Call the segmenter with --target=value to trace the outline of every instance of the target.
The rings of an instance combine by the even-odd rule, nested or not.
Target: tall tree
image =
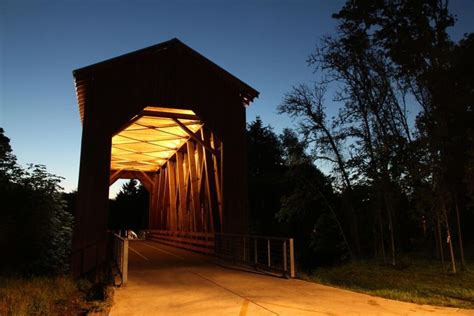
[[[374,2],[360,1],[350,1],[334,16],[338,21],[339,34],[335,40],[331,39],[325,47],[329,47],[323,55],[323,61],[336,60],[328,66],[332,70],[339,65],[348,64],[360,69],[366,78],[378,73],[379,66],[365,62],[376,56],[380,56],[387,70],[385,78],[396,83],[399,91],[407,92],[415,98],[422,109],[417,118],[418,139],[416,143],[420,148],[416,151],[424,155],[420,161],[422,163],[406,170],[416,171],[412,178],[429,184],[431,191],[437,198],[433,199],[432,208],[437,216],[445,225],[445,233],[447,237],[453,271],[456,271],[452,242],[452,232],[450,226],[450,210],[455,210],[458,216],[458,199],[463,196],[462,172],[466,159],[466,142],[461,140],[466,134],[466,118],[471,117],[470,104],[465,98],[469,93],[454,93],[469,87],[469,80],[456,79],[454,73],[463,73],[455,67],[459,61],[459,45],[454,44],[450,39],[446,29],[456,22],[448,10],[448,1],[387,1]],[[393,93],[381,93],[368,108],[373,109],[379,107],[396,110],[387,117],[394,118],[401,107],[392,107],[384,105],[387,96],[393,96]],[[370,101],[372,95],[366,93],[377,91],[377,82],[384,83],[383,77],[377,81],[366,80],[362,83],[371,85],[361,89],[365,102]],[[376,115],[375,117],[386,131],[394,130],[391,120],[383,120]],[[386,133],[382,130],[382,136],[375,136],[377,141],[382,140],[382,148],[386,148],[387,140]],[[410,143],[409,132],[404,134],[397,132],[399,139],[405,139]],[[460,219],[457,215],[458,237],[462,246]],[[350,59],[344,54],[331,54],[341,52],[356,52]],[[422,179],[419,173],[423,169],[428,171]],[[403,120],[399,121],[400,125],[406,130]],[[339,57],[346,56],[346,60]]]
[[[286,174],[289,184],[289,190],[281,199],[282,206],[276,216],[278,220],[287,226],[289,234],[296,239],[296,249],[299,261],[305,268],[312,268],[316,265],[337,263],[343,261],[351,256],[351,248],[348,241],[335,207],[337,196],[333,191],[331,178],[325,175],[313,164],[313,160],[306,152],[306,144],[299,140],[295,132],[286,128],[280,136],[284,153],[285,163],[288,168]]]
[[[255,121],[251,122],[247,125],[246,133],[248,153],[248,189],[251,231],[257,234],[277,234],[281,233],[279,225],[275,219],[275,214],[280,208],[280,198],[285,192],[287,185],[285,174],[286,167],[284,164],[282,146],[277,135],[270,126],[265,126],[258,116]]]
[[[341,142],[345,137],[343,132],[339,130],[335,130],[327,120],[325,110],[324,98],[326,89],[324,85],[310,87],[305,84],[301,84],[285,95],[284,99],[278,108],[280,114],[285,113],[297,121],[298,127],[298,131],[302,134],[307,145],[313,145],[313,159],[322,159],[333,163],[342,183],[343,197],[343,202],[348,215],[351,219],[350,223],[351,239],[353,243],[352,248],[356,250],[357,254],[360,252],[360,247],[358,227],[357,215],[353,207],[352,196],[352,185],[345,158],[341,148]]]
[[[466,214],[468,178],[463,175],[472,171],[471,161],[473,113],[472,108],[472,76],[467,75],[473,69],[472,54],[472,36],[468,36],[458,44],[451,42],[446,30],[454,24],[454,19],[449,13],[446,1],[393,1],[385,0],[373,2],[356,0],[347,2],[334,17],[338,22],[336,34],[323,38],[317,49],[309,58],[309,62],[323,77],[314,87],[299,85],[287,94],[279,108],[279,112],[289,114],[298,121],[299,130],[308,142],[313,144],[313,158],[329,160],[334,163],[345,192],[349,193],[351,204],[357,203],[354,197],[355,186],[370,188],[368,195],[378,227],[372,236],[379,236],[381,251],[385,254],[385,231],[388,230],[392,264],[396,265],[396,252],[403,244],[404,234],[398,234],[398,222],[403,220],[405,230],[410,219],[428,224],[435,230],[441,257],[446,239],[453,271],[456,271],[453,236],[457,235],[463,263],[462,219]],[[335,92],[333,102],[341,104],[339,115],[328,121],[323,98],[327,85]],[[417,103],[421,109],[417,116],[415,125],[410,124],[407,103]],[[418,210],[407,215],[406,207],[409,200]],[[457,224],[455,231],[450,225],[454,220]],[[360,216],[351,205],[352,214]]]

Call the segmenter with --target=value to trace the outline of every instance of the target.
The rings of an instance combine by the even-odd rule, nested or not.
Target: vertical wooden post
[[[254,262],[256,267],[258,263],[258,256],[257,247],[258,249],[257,244],[257,240],[255,237],[254,242]]]
[[[169,197],[169,174],[168,170],[169,166],[167,163],[165,170],[164,168],[163,183],[162,199],[161,218],[162,216],[161,225],[161,229],[170,229],[169,222]]]
[[[294,251],[294,242],[293,238],[291,238],[289,239],[290,247],[290,275],[293,279],[295,276],[295,268]]]
[[[267,239],[267,254],[268,258],[267,259],[267,263],[268,267],[271,267],[271,252],[270,241],[271,240]]]
[[[128,239],[125,238],[123,241],[123,257],[122,280],[122,284],[126,284],[128,279],[128,249],[129,243]]]
[[[193,212],[193,218],[195,226],[193,227],[194,231],[201,231],[202,227],[200,220],[200,208],[198,188],[198,180],[196,172],[196,166],[195,149],[194,145],[192,141],[187,141],[188,159],[190,176],[191,198],[191,208]]]
[[[169,187],[169,229],[173,231],[176,231],[177,227],[177,223],[176,202],[176,185],[175,166],[175,162],[174,162],[170,160],[167,162],[168,166],[168,173],[169,181],[168,179]]]
[[[247,254],[246,253],[247,249],[246,244],[246,236],[244,236],[246,235],[242,236],[243,240],[243,261],[246,262],[246,258]]]
[[[184,187],[184,191],[183,196],[184,194],[185,210],[186,215],[185,220],[185,230],[188,231],[192,231],[193,224],[192,215],[193,217],[192,211],[192,207],[191,203],[189,178],[190,174],[189,169],[188,154],[186,150],[184,153],[183,151],[183,168],[184,184],[183,182]]]
[[[220,152],[221,156],[220,161],[220,169],[217,169],[221,172],[219,177],[220,181],[220,201],[221,209],[220,207],[221,217],[221,228],[222,232],[224,232],[223,227],[226,227],[224,221],[224,215],[223,217],[224,209],[224,190],[223,192],[224,184],[224,145],[222,141],[220,143]]]
[[[222,232],[222,207],[223,209],[222,198],[220,180],[220,169],[218,159],[220,158],[215,155],[212,155],[212,163],[214,178],[214,188],[216,196],[218,211],[215,222],[219,224],[213,225],[217,232]],[[216,150],[216,143],[214,134],[211,131],[210,136],[210,142],[213,149]],[[212,164],[210,164],[210,162],[208,166]]]
[[[178,212],[178,230],[185,230],[186,214],[186,201],[184,181],[184,169],[183,152],[176,152],[176,171],[179,200]]]
[[[286,240],[284,240],[283,243],[283,269],[285,272],[286,275],[288,271],[287,266],[287,249]]]
[[[149,193],[149,209],[148,228],[156,228],[158,223],[158,201],[159,179],[161,179],[159,174],[154,174],[153,177],[153,182],[151,190]]]

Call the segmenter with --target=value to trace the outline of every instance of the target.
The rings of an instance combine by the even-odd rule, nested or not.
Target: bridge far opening
[[[125,236],[125,231],[131,230],[137,233],[148,228],[149,194],[148,190],[143,185],[139,179],[119,179],[109,187],[108,230],[112,231],[122,236]]]

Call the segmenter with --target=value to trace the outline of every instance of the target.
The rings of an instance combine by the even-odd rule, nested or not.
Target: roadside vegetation
[[[113,289],[103,284],[93,284],[86,280],[73,281],[70,277],[60,276],[42,276],[25,278],[17,277],[0,277],[0,315],[107,315],[113,301]]]
[[[60,185],[61,177],[48,173],[45,166],[32,164],[25,168],[19,165],[11,147],[9,139],[0,127],[0,200],[2,204],[0,210],[0,247],[5,255],[0,259],[0,315],[82,315],[98,313],[106,315],[112,303],[113,289],[105,283],[99,282],[92,283],[86,280],[73,281],[69,274],[70,268],[70,256],[73,226],[72,205],[75,194],[64,194]]]
[[[328,285],[334,286],[381,297],[414,303],[474,309],[474,264],[467,261],[467,270],[456,274],[451,273],[441,274],[439,261],[416,259],[406,257],[400,259],[399,267],[395,268],[380,262],[370,261],[354,261],[337,267],[322,267],[315,269],[312,273],[300,275],[304,279]]]

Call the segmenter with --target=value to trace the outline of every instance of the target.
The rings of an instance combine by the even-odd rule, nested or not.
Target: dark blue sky
[[[292,125],[288,118],[276,114],[276,108],[283,96],[295,84],[317,79],[305,61],[322,35],[332,33],[335,25],[330,16],[341,7],[344,1],[289,0],[219,1],[192,0],[188,1],[91,1],[81,0],[44,1],[0,0],[0,125],[5,131],[21,164],[31,162],[45,164],[50,172],[65,177],[64,186],[67,191],[76,188],[79,164],[81,129],[71,70],[176,37],[211,60],[260,91],[261,95],[247,110],[247,120],[252,121],[258,115],[278,132]],[[457,14],[459,20],[452,34],[457,40],[463,33],[474,31],[474,1],[468,0],[451,1],[452,12]]]

